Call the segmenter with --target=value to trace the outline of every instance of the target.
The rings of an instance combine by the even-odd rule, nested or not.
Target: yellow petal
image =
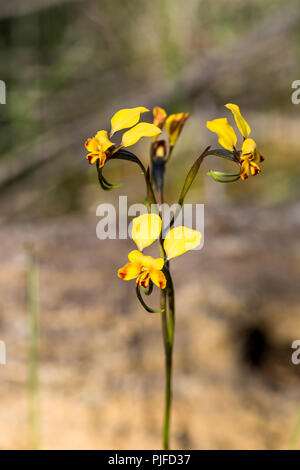
[[[98,153],[99,149],[99,144],[98,140],[94,137],[86,140],[85,145],[86,148],[89,152],[94,153]]]
[[[264,157],[262,156],[258,150],[257,148],[253,159],[254,162],[259,163],[264,161]]]
[[[147,108],[143,107],[134,107],[136,108],[122,109],[115,113],[111,120],[111,136],[116,132],[123,129],[131,127],[138,123],[140,118],[140,114],[149,111]]]
[[[227,118],[221,118],[210,121],[206,123],[207,128],[218,135],[218,141],[224,148],[232,151],[236,145],[237,139],[236,135],[233,128],[228,124]]]
[[[184,253],[189,250],[196,248],[200,243],[201,237],[201,233],[195,230],[186,227],[180,226],[182,227],[176,227],[170,230],[164,242],[164,248],[168,259],[176,257]]]
[[[102,151],[104,152],[109,148],[115,144],[109,140],[107,133],[107,131],[103,130],[100,131],[98,131],[95,137],[98,141]]]
[[[175,144],[189,115],[189,113],[179,113],[175,114],[171,114],[167,119],[165,123],[165,127],[167,131],[169,136],[170,145],[172,148]]]
[[[136,281],[137,285],[142,286],[145,288],[147,288],[149,284],[150,276],[150,275],[149,271],[142,272],[140,276],[138,277]]]
[[[146,247],[152,244],[159,236],[161,232],[162,224],[161,218],[156,214],[142,214],[142,215],[133,219],[132,230],[132,238],[136,244],[139,250],[142,251]]]
[[[131,262],[130,262],[118,270],[118,277],[124,280],[130,280],[136,278],[140,275],[141,271],[141,265],[137,263]]]
[[[153,120],[153,124],[162,129],[167,116],[167,115],[166,111],[162,108],[158,107],[154,107],[153,111],[153,115],[154,119]]]
[[[161,270],[163,267],[164,263],[164,259],[162,258],[154,258],[150,256],[146,256],[138,250],[134,250],[129,253],[128,257],[129,261],[130,261],[134,263],[138,263],[142,266],[148,269],[156,269]]]
[[[256,146],[256,142],[253,139],[249,138],[243,142],[242,149],[241,160],[243,160],[247,159],[252,162],[259,163],[265,160],[259,152]]]
[[[225,105],[228,109],[230,109],[234,116],[236,124],[241,133],[246,140],[251,131],[251,129],[249,125],[243,117],[240,112],[240,107],[234,104],[230,103]]]
[[[241,167],[241,172],[240,176],[242,180],[245,180],[249,178],[250,174],[250,167],[249,160],[246,159],[242,162]]]
[[[86,155],[86,159],[88,160],[90,165],[94,164],[99,157],[99,154],[94,154],[90,153]]]
[[[153,283],[160,288],[163,289],[166,287],[166,279],[164,273],[160,270],[159,270],[154,269],[150,270],[150,277]]]
[[[164,264],[164,259],[162,258],[154,258],[150,256],[144,256],[143,262],[143,266],[146,268],[150,270],[154,269],[156,270],[160,270],[163,268]]]
[[[249,138],[243,142],[242,149],[242,157],[247,156],[254,156],[256,151],[256,143],[253,139]]]
[[[153,157],[158,157],[165,158],[167,153],[167,148],[165,140],[156,140],[153,144]]]
[[[143,137],[153,137],[161,133],[161,130],[156,126],[152,124],[143,122],[138,124],[134,127],[128,131],[123,134],[122,143],[123,146],[126,147],[133,145],[137,142]]]
[[[143,264],[144,256],[141,252],[137,250],[132,250],[128,255],[129,262],[130,261],[134,263],[140,263],[141,267]]]
[[[250,163],[250,171],[252,176],[253,176],[260,173],[261,172],[260,168],[257,164],[252,161]]]
[[[262,156],[258,150],[257,151],[257,156],[254,160],[257,162],[262,162],[264,161],[264,157]]]

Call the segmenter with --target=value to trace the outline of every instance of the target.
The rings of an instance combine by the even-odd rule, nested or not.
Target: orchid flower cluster
[[[172,389],[172,366],[175,320],[175,298],[174,287],[170,270],[170,260],[200,245],[201,232],[184,226],[174,227],[175,215],[169,223],[168,234],[162,239],[163,211],[151,212],[153,207],[160,208],[164,201],[164,183],[166,168],[189,114],[184,112],[168,115],[162,107],[153,108],[153,123],[140,122],[141,115],[149,111],[146,107],[122,109],[115,113],[111,119],[111,127],[109,136],[107,130],[100,130],[94,137],[86,139],[85,146],[88,152],[86,157],[90,164],[96,164],[99,184],[103,190],[108,191],[121,185],[110,184],[103,175],[103,170],[109,161],[115,159],[126,160],[137,164],[143,173],[146,189],[145,205],[148,212],[133,219],[131,236],[138,249],[130,252],[128,256],[129,262],[118,270],[118,278],[128,281],[136,278],[136,295],[141,304],[147,312],[161,314],[163,339],[165,354],[166,383],[163,428],[163,449],[169,449],[169,436]],[[185,197],[196,177],[204,158],[212,155],[229,160],[238,165],[238,171],[232,173],[210,170],[208,174],[217,182],[226,183],[243,180],[260,173],[259,163],[263,160],[254,140],[249,137],[251,129],[237,105],[230,103],[225,106],[232,112],[238,129],[244,138],[240,150],[237,147],[237,136],[225,117],[206,122],[207,128],[217,134],[221,148],[206,147],[191,167],[185,179],[178,201],[179,208],[183,206]],[[140,158],[128,149],[144,137],[151,138],[149,165],[145,167]],[[153,309],[145,302],[145,296],[151,296],[154,285],[160,289],[160,309]],[[159,245],[159,257],[155,258],[144,253],[145,249],[156,241]],[[116,133],[123,131],[122,137],[119,143],[114,143]]]

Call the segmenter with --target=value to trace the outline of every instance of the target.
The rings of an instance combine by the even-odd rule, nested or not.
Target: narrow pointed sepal
[[[155,310],[148,306],[143,299],[140,290],[140,288],[137,284],[136,289],[136,294],[139,301],[145,310],[150,313],[163,313],[164,311],[165,310],[159,309]]]
[[[99,166],[99,162],[97,160],[96,167],[97,171],[98,179],[100,185],[103,190],[108,191],[118,187],[122,187],[122,183],[118,184],[112,184],[107,181],[103,175],[103,171],[101,170],[104,168]]]

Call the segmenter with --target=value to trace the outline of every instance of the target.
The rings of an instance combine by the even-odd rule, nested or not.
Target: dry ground
[[[0,230],[0,338],[7,343],[7,364],[0,367],[0,448],[28,448],[28,409],[26,353],[25,246],[30,242],[37,251],[40,269],[40,321],[41,335],[40,390],[42,425],[42,449],[128,449],[159,448],[163,401],[163,353],[159,315],[145,313],[135,298],[134,283],[124,283],[116,277],[116,269],[126,262],[127,253],[133,246],[131,241],[98,241],[95,235],[96,218],[75,217],[44,221],[5,224]],[[172,438],[174,448],[240,449],[275,449],[287,447],[300,403],[300,367],[291,363],[291,341],[300,338],[299,254],[300,205],[287,208],[263,209],[233,207],[227,211],[207,206],[205,244],[201,252],[187,254],[172,263],[177,296],[177,311]]]

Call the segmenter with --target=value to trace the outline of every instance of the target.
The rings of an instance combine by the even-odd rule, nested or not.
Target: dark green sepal
[[[137,284],[136,289],[136,294],[139,301],[145,310],[150,313],[161,313],[165,310],[155,310],[150,307],[145,303],[143,299],[140,290],[140,288]]]

